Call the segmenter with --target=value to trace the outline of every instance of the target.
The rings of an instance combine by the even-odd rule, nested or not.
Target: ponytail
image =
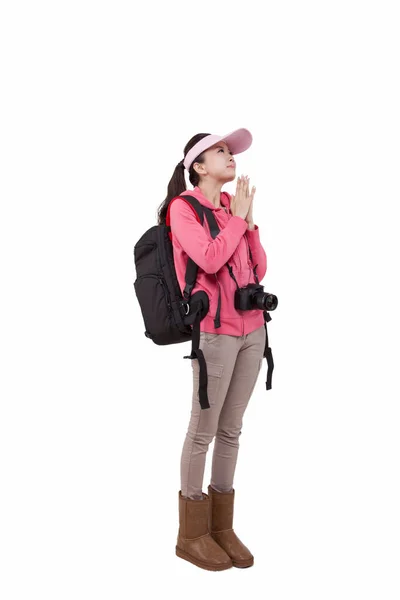
[[[166,198],[158,208],[157,215],[157,224],[165,224],[168,207],[172,199],[180,194],[187,189],[185,177],[185,168],[183,164],[184,159],[182,159],[176,166],[168,185]],[[189,180],[193,187],[197,186],[200,180],[199,174],[194,170],[193,165],[196,162],[202,163],[204,160],[203,152],[199,156],[194,159],[189,169]],[[186,145],[184,151],[184,157],[195,144],[201,139],[209,135],[208,133],[201,133],[192,137]]]

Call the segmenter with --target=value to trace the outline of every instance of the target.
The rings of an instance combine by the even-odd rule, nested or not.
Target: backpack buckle
[[[189,314],[190,310],[190,306],[188,302],[186,301],[181,301],[181,306],[183,306],[185,310],[185,315],[187,316]]]

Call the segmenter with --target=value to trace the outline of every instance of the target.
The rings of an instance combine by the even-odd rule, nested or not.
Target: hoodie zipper
[[[244,337],[244,319],[245,318],[241,317],[241,321],[242,337]],[[236,250],[236,252],[238,257],[239,267],[240,272],[241,270],[241,263],[239,253],[239,249]],[[231,210],[227,209],[226,212],[231,218],[232,215]],[[238,266],[236,263],[235,259],[233,259],[233,261],[236,267]],[[247,239],[245,235],[247,245]]]
[[[218,285],[219,290],[219,294],[221,294],[221,287],[219,281],[217,277],[217,274],[216,273],[214,274]],[[217,309],[215,310],[218,310],[218,300],[217,303]],[[221,309],[222,307],[222,302],[221,303]],[[222,298],[220,299],[222,300]]]
[[[250,256],[249,251],[249,245],[246,234],[244,237],[245,237],[246,246],[247,250],[247,261],[249,266],[251,266]]]

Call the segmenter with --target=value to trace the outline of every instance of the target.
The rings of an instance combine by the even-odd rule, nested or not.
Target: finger
[[[242,181],[241,177],[238,177],[237,184],[236,195],[239,199],[240,198],[242,186]]]

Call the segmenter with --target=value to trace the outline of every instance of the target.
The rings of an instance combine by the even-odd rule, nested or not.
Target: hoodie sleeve
[[[170,218],[171,232],[176,238],[183,249],[190,258],[202,269],[209,274],[214,274],[228,261],[236,249],[247,228],[247,222],[240,217],[236,216],[231,217],[225,228],[221,230],[214,240],[210,240],[204,227],[198,222],[192,209],[185,200],[175,199],[170,207]]]
[[[253,230],[247,229],[246,234],[253,260],[253,266],[258,265],[256,271],[259,281],[261,282],[265,275],[267,270],[267,258],[266,253],[262,245],[260,240],[259,229],[257,225],[255,225]]]

